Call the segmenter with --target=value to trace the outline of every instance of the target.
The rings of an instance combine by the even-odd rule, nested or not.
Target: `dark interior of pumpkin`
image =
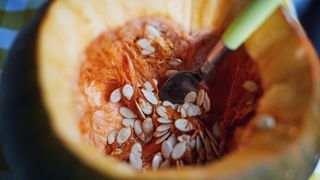
[[[103,33],[94,40],[86,50],[85,57],[80,66],[79,85],[84,98],[81,100],[82,110],[80,114],[81,124],[81,132],[90,144],[94,145],[104,153],[110,155],[116,146],[122,149],[121,155],[113,156],[124,161],[128,161],[130,148],[134,142],[125,143],[120,146],[116,144],[108,145],[107,136],[113,130],[118,130],[122,129],[121,118],[117,111],[120,106],[128,107],[136,112],[134,100],[142,96],[138,90],[140,85],[147,81],[151,82],[155,78],[158,82],[156,93],[167,79],[166,72],[173,69],[168,62],[173,59],[182,59],[182,64],[174,69],[179,71],[184,70],[197,70],[205,59],[210,50],[215,44],[219,38],[219,33],[206,30],[201,30],[187,33],[179,24],[163,18],[146,17],[130,21],[123,26]],[[235,51],[228,53],[226,58],[218,65],[211,81],[204,85],[210,98],[211,106],[210,111],[201,116],[201,122],[215,137],[218,141],[218,149],[221,157],[237,148],[242,127],[246,125],[254,114],[257,106],[258,100],[262,93],[257,65],[242,47]],[[135,92],[132,100],[123,99],[117,103],[111,103],[109,97],[114,89],[121,87],[127,83],[131,84]],[[142,145],[144,156],[144,161],[152,162],[152,158],[161,148],[160,144],[155,145],[152,141]],[[93,81],[96,86],[96,90],[101,92],[98,97],[103,107],[90,102],[87,97],[87,89]],[[143,56],[141,49],[136,43],[141,39],[149,39],[155,52]],[[243,86],[246,81],[254,82],[258,86],[258,91],[249,91]],[[151,27],[159,31],[161,35],[157,34],[150,34],[147,29]],[[94,118],[97,110],[104,113],[103,118]],[[183,162],[192,165],[195,161]]]

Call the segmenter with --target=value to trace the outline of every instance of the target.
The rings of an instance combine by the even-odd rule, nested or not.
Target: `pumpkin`
[[[279,8],[242,47],[252,58],[259,70],[263,93],[259,99],[255,113],[246,125],[240,129],[238,140],[239,145],[237,149],[228,153],[220,159],[204,166],[189,166],[179,169],[174,168],[157,171],[137,172],[125,163],[104,155],[82,138],[79,127],[79,122],[74,105],[74,90],[79,68],[80,57],[93,40],[104,32],[121,26],[130,20],[147,16],[168,18],[178,23],[188,31],[207,30],[221,32],[245,5],[247,1],[196,0],[192,1],[148,0],[115,1],[109,0],[101,0],[83,1],[67,0],[65,1],[54,1],[44,5],[20,34],[13,46],[3,73],[1,88],[1,130],[4,149],[10,169],[18,179],[90,179],[117,178],[147,179],[164,178],[178,179],[305,179],[310,175],[319,157],[320,143],[319,121],[320,117],[320,86],[318,57],[300,25],[289,16],[283,8]],[[261,128],[261,116],[275,118],[275,128]]]

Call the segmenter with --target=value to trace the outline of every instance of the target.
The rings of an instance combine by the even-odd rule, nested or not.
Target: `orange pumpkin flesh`
[[[261,173],[264,178],[285,177],[293,171],[300,169],[302,173],[295,176],[302,178],[307,176],[311,168],[309,164],[313,163],[318,146],[319,135],[316,130],[318,126],[319,108],[319,69],[316,56],[307,39],[301,31],[282,11],[278,10],[255,34],[245,45],[245,49],[255,62],[247,65],[253,67],[255,63],[259,70],[261,81],[261,86],[264,92],[258,103],[257,114],[242,131],[241,144],[240,148],[224,157],[221,161],[202,167],[183,168],[179,170],[169,170],[158,172],[148,172],[136,175],[125,166],[110,158],[94,154],[95,151],[80,140],[75,140],[71,138],[77,130],[72,122],[65,122],[62,127],[62,117],[57,112],[71,119],[77,119],[66,110],[73,111],[68,105],[64,111],[61,107],[57,107],[61,98],[53,100],[50,96],[67,98],[66,94],[71,93],[70,88],[62,85],[48,75],[62,69],[55,66],[49,67],[45,62],[50,62],[58,65],[62,62],[58,60],[59,53],[55,55],[44,46],[40,52],[41,85],[43,89],[45,101],[52,117],[52,123],[55,130],[67,147],[86,163],[108,176],[119,177],[137,177],[152,178],[156,177],[161,178],[173,177],[186,178],[223,178],[230,179],[236,177],[241,179],[261,177]],[[113,27],[118,27],[134,17],[156,15],[164,15],[172,18],[186,27],[191,27],[195,30],[199,29],[222,28],[233,16],[222,15],[218,18],[210,18],[213,1],[196,1],[191,3],[196,7],[194,11],[198,12],[191,16],[193,26],[188,26],[188,21],[179,19],[185,11],[181,10],[181,14],[176,11],[177,16],[172,16],[171,11],[167,14],[161,11],[167,7],[168,2],[158,3],[139,2],[149,4],[148,10],[144,10],[139,7],[128,2],[127,6],[105,1],[109,5],[127,10],[128,16],[118,21],[104,21],[108,28]],[[64,53],[70,60],[69,65],[64,65],[62,77],[72,77],[64,74],[71,75],[72,69],[78,61],[80,53],[92,40],[96,32],[92,34],[80,25],[79,34],[89,34],[88,39],[75,36],[69,44],[80,43],[80,47],[67,49]],[[256,127],[256,121],[261,114],[270,114],[277,120],[277,128],[270,130],[261,130]],[[56,3],[51,9],[67,11],[67,6],[73,6],[74,10],[69,17],[74,24],[86,24],[81,20],[73,17],[76,11],[84,7],[71,3]],[[52,39],[45,34],[56,29],[52,27],[60,19],[49,13],[49,18],[44,24],[40,42]],[[216,7],[220,10],[218,14],[224,12],[236,13],[235,9],[230,10],[233,4],[229,2],[217,1]],[[54,84],[65,90],[63,95],[59,92],[50,90]],[[139,13],[135,14],[125,8],[134,6]],[[93,5],[87,8],[96,7],[98,13],[105,12]],[[81,15],[89,17],[90,11],[86,11]],[[235,6],[242,7],[242,3],[234,2]],[[275,34],[270,30],[275,28],[279,33]],[[44,52],[48,52],[49,57],[45,59]],[[76,148],[81,144],[84,148],[80,150]],[[240,103],[233,107],[243,107]],[[205,17],[201,15],[200,11],[205,13]],[[49,86],[48,79],[52,80]],[[92,156],[87,157],[91,152]]]

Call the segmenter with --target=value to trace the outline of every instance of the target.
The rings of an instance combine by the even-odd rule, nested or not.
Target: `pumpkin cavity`
[[[105,32],[96,38],[85,50],[86,59],[80,63],[79,86],[83,101],[79,102],[83,110],[80,120],[81,133],[89,143],[101,150],[105,155],[112,156],[131,165],[136,170],[154,170],[171,168],[179,168],[192,165],[202,165],[216,161],[236,149],[239,145],[237,139],[241,133],[241,128],[245,126],[254,114],[257,106],[257,100],[262,94],[259,75],[257,67],[243,48],[229,54],[226,61],[222,62],[217,68],[216,74],[211,82],[207,84],[202,84],[198,92],[193,91],[186,94],[183,104],[174,104],[169,101],[160,101],[158,95],[159,90],[164,82],[170,77],[181,70],[193,70],[199,68],[211,48],[219,37],[213,33],[200,31],[187,32],[178,24],[168,19],[147,17],[133,20],[116,29]],[[101,112],[99,116],[94,116],[97,111]]]

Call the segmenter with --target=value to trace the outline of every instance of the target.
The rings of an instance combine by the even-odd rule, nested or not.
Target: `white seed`
[[[165,124],[158,126],[156,129],[156,131],[160,132],[161,131],[165,131],[170,129],[172,125],[170,124]]]
[[[142,145],[139,143],[135,143],[131,148],[131,152],[138,153],[140,153],[141,155],[142,151]]]
[[[157,114],[161,117],[164,118],[168,119],[169,117],[168,118],[166,107],[162,106],[158,106],[156,109]]]
[[[165,74],[167,77],[171,77],[179,72],[176,70],[167,70],[165,73]]]
[[[133,111],[126,107],[120,107],[119,112],[123,117],[128,118],[137,118],[137,116]]]
[[[113,130],[115,131],[113,131],[108,135],[107,140],[108,144],[112,144],[116,141],[115,140],[117,133],[117,131]]]
[[[129,159],[130,165],[134,168],[138,170],[142,169],[143,161],[142,163],[141,154],[139,153],[131,152],[129,155]]]
[[[191,103],[185,103],[182,105],[182,109],[183,107],[185,110],[189,110],[187,109],[194,104]]]
[[[131,129],[129,126],[128,128],[124,128],[119,131],[117,137],[117,143],[120,144],[121,144],[127,141],[131,134]]]
[[[276,121],[271,115],[263,114],[261,115],[259,115],[256,120],[256,126],[261,129],[273,129],[276,125]]]
[[[167,159],[160,165],[160,169],[166,169],[170,167],[170,161],[171,160]]]
[[[175,109],[175,106],[169,101],[164,101],[163,100],[162,105],[166,107],[167,106],[169,106],[173,108],[171,109]]]
[[[203,106],[206,112],[208,112],[210,110],[211,102],[210,104],[210,99],[207,92],[205,92],[204,103],[203,101]]]
[[[171,134],[169,138],[168,137],[168,141],[170,141],[173,146],[177,143],[177,139],[175,134]]]
[[[146,29],[149,35],[153,36],[153,37],[157,38],[161,37],[161,32],[153,26],[152,25],[148,25],[147,24]]]
[[[152,119],[149,117],[148,117],[143,121],[142,126],[142,128],[144,132],[148,135],[153,133],[154,131],[154,125]]]
[[[186,143],[187,142],[181,142],[177,144],[174,147],[171,155],[172,159],[177,160],[181,158],[182,158],[185,153],[187,148]]]
[[[161,152],[164,158],[166,159],[170,158],[173,148],[173,144],[169,141],[168,140],[164,141],[161,145]]]
[[[253,93],[258,91],[258,86],[255,82],[250,80],[246,80],[242,85],[242,88],[252,93]]]
[[[133,127],[134,125],[134,123],[135,119],[128,118],[124,118],[122,121],[122,125],[126,127]]]
[[[140,98],[139,101],[139,105],[144,114],[149,115],[152,113],[153,109],[151,105],[147,102],[144,100]]]
[[[190,122],[189,123],[187,119],[177,119],[175,122],[175,127],[179,130],[183,132],[187,132],[193,130],[193,127],[191,123]]]
[[[135,103],[135,104],[138,111],[140,115],[143,119],[146,118],[146,117],[139,104],[136,100]]]
[[[121,94],[120,89],[122,88],[118,88],[114,90],[113,90],[110,96],[110,101],[114,103],[119,102],[121,99]]]
[[[134,92],[132,85],[128,84],[126,84],[122,89],[122,94],[129,100],[131,100],[132,97]]]
[[[177,111],[179,106],[179,104],[173,104],[173,109]]]
[[[168,63],[172,66],[178,66],[182,64],[182,60],[180,59],[172,59],[171,61],[170,59]]]
[[[170,136],[170,132],[168,130],[167,133],[163,135],[156,140],[155,144],[159,144],[165,140]]]
[[[155,90],[154,89],[152,85],[149,81],[146,81],[144,84],[146,90],[151,91]]]
[[[158,100],[153,92],[151,92],[143,89],[141,90],[145,98],[151,103],[155,105],[159,104],[158,103]]]
[[[164,131],[155,131],[154,133],[154,137],[158,137],[157,138],[162,136],[168,132],[170,131],[168,130]]]
[[[201,111],[199,107],[195,105],[193,105],[189,107],[187,112],[188,116],[189,117],[193,117],[201,114]]]
[[[152,47],[151,42],[150,40],[143,38],[139,40],[138,39],[137,44],[143,49],[150,49],[148,48]]]
[[[147,48],[149,49],[144,49],[141,51],[142,55],[149,55],[155,52],[155,49],[152,47]]]
[[[181,118],[186,118],[187,116],[187,110],[181,106],[180,110]]]
[[[152,162],[152,169],[154,170],[158,170],[159,167],[163,160],[161,155],[162,154],[158,153],[153,157]]]
[[[188,93],[187,94],[184,99],[184,102],[187,103],[194,103],[197,97],[197,93],[193,91],[192,91]]]
[[[137,136],[139,136],[143,133],[141,125],[141,121],[140,120],[136,120],[134,123],[134,131]]]
[[[201,106],[204,100],[205,93],[204,89],[200,89],[198,93],[197,100],[196,99],[196,104],[199,106]]]
[[[158,122],[164,124],[168,124],[172,123],[172,120],[160,117],[157,119]]]

